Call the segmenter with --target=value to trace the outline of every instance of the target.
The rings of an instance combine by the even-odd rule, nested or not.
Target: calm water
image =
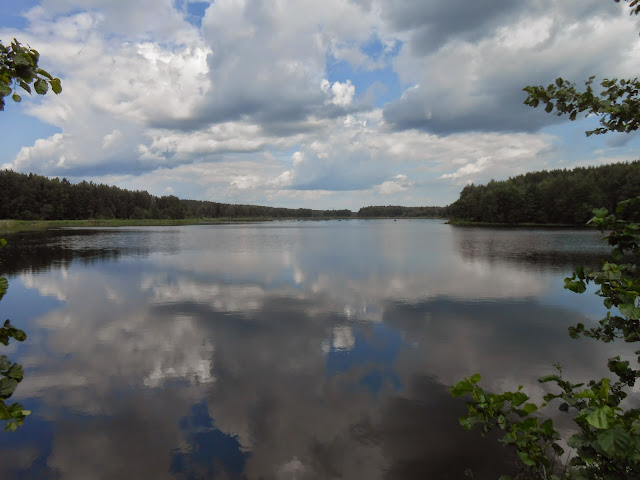
[[[25,377],[13,398],[35,412],[15,434],[0,433],[0,478],[120,479],[375,479],[462,478],[469,467],[477,478],[496,478],[507,458],[503,448],[459,427],[457,417],[465,411],[464,403],[451,400],[447,388],[460,378],[480,371],[488,388],[514,388],[521,384],[538,399],[543,393],[535,378],[552,370],[552,363],[560,362],[571,379],[600,374],[614,347],[567,337],[566,327],[579,321],[593,324],[604,312],[594,294],[578,295],[562,290],[563,278],[579,263],[594,264],[605,251],[598,232],[454,228],[437,221],[391,221],[282,222],[245,225],[66,230],[14,236],[0,254],[2,272],[9,277],[9,291],[0,304],[0,314],[28,332],[28,341],[2,350],[25,366]]]

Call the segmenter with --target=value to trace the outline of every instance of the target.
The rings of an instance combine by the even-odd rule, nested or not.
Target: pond
[[[493,440],[461,428],[457,418],[466,411],[464,402],[450,398],[448,387],[464,376],[480,372],[485,386],[493,390],[523,386],[537,400],[545,393],[536,379],[560,363],[571,380],[606,374],[606,361],[619,346],[568,338],[567,327],[578,322],[594,324],[605,312],[593,290],[579,296],[563,289],[564,279],[577,264],[597,265],[607,251],[596,231],[468,228],[453,227],[436,220],[353,220],[317,222],[278,222],[208,226],[69,229],[14,235],[0,254],[2,273],[9,278],[9,290],[0,304],[0,313],[29,334],[26,342],[5,347],[2,352],[24,366],[25,378],[12,398],[34,412],[15,433],[0,432],[0,478],[119,479],[198,479],[221,478],[274,479],[382,479],[465,478],[465,470],[472,471],[474,479],[495,478],[509,468],[508,452]]]

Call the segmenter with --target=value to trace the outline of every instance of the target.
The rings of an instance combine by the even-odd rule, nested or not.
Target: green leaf
[[[532,403],[527,403],[529,404],[524,405],[523,410],[528,414],[530,414],[538,410],[538,406]]]
[[[14,60],[14,65],[19,66],[28,66],[32,65],[32,60],[29,56],[24,53],[21,52],[14,56],[13,62]]]
[[[589,424],[598,429],[605,429],[609,427],[609,418],[613,413],[611,407],[605,406],[597,409],[592,412],[586,416],[586,420]]]
[[[21,80],[18,81],[20,82],[18,82],[21,87],[29,93],[31,94],[31,89],[30,85],[25,82]]]
[[[470,382],[466,380],[463,380],[454,385],[450,388],[450,392],[453,397],[460,397],[466,394],[472,392],[473,388]]]
[[[630,319],[640,319],[640,308],[633,304],[626,303],[619,305],[619,309],[622,314],[626,317]]]
[[[23,330],[19,329],[14,329],[13,333],[13,337],[16,341],[20,341],[21,342],[25,340],[26,340],[27,336],[25,332]]]
[[[574,292],[577,293],[584,293],[586,290],[586,286],[584,282],[580,280],[575,280],[575,281],[570,278],[565,278],[565,284],[564,288]]]
[[[0,397],[7,398],[12,395],[16,388],[19,383],[14,379],[5,377],[0,380]]]
[[[17,94],[14,93],[12,96],[13,101],[17,102],[17,103],[21,102],[21,96]]]
[[[613,428],[601,431],[597,436],[597,441],[600,446],[609,456],[613,457],[617,456],[621,457],[630,449],[635,446],[635,442],[631,435],[621,427],[617,425]]]
[[[3,401],[0,401],[0,420],[8,420],[12,418],[10,413]]]
[[[37,79],[34,83],[34,88],[37,93],[41,95],[45,95],[48,90],[48,84],[45,80],[41,79]]]
[[[63,91],[62,90],[61,82],[59,78],[55,78],[50,81],[50,82],[52,90],[55,94],[59,94]]]
[[[37,73],[49,79],[49,80],[53,80],[53,77],[46,71],[40,68],[38,68],[37,71]]]
[[[15,379],[18,381],[22,380],[22,379],[24,375],[22,366],[16,363],[11,366],[11,367],[7,373],[7,377]]]
[[[556,443],[553,443],[552,446],[553,449],[556,454],[556,455],[561,456],[564,454],[564,450],[561,446]]]
[[[473,385],[474,384],[478,383],[481,379],[481,375],[477,373],[473,375],[472,375],[470,379],[470,381]]]
[[[553,425],[553,423],[551,419],[546,419],[540,426],[544,433],[549,436],[553,436],[555,432]]]
[[[558,375],[545,375],[547,376],[543,376],[538,379],[538,382],[543,383],[550,382],[548,381],[553,381],[558,382],[562,380]]]
[[[584,436],[584,434],[580,432],[573,435],[567,440],[567,445],[572,448],[577,449],[583,447],[589,446],[590,442]]]
[[[521,392],[515,392],[511,401],[512,405],[514,406],[518,406],[522,404],[530,398],[525,394]]]
[[[529,456],[527,452],[522,451],[518,451],[517,453],[520,458],[525,465],[530,466],[535,466],[535,461],[532,460]]]
[[[607,216],[608,212],[608,211],[606,208],[602,207],[603,208],[595,209],[591,212],[598,218],[603,218]]]
[[[0,277],[0,298],[1,300],[4,295],[8,287],[8,280],[4,277]]]

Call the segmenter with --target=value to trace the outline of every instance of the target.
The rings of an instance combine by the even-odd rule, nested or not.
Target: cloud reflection
[[[611,352],[609,346],[569,340],[566,326],[590,319],[575,309],[545,304],[548,281],[559,273],[476,253],[471,260],[459,252],[460,236],[449,227],[433,222],[364,223],[330,222],[311,226],[284,224],[243,227],[178,229],[172,252],[150,250],[146,255],[124,254],[115,262],[69,263],[62,269],[23,273],[11,280],[29,288],[31,302],[50,295],[65,302],[31,322],[30,337],[20,359],[27,371],[19,393],[36,413],[30,422],[52,429],[45,446],[32,443],[30,430],[18,431],[17,445],[24,445],[19,471],[35,473],[37,465],[44,465],[59,478],[269,478],[309,478],[398,479],[451,476],[461,478],[465,468],[473,468],[477,478],[494,478],[505,453],[490,439],[483,443],[460,428],[457,421],[465,406],[448,398],[448,384],[479,370],[490,388],[513,388],[517,382],[539,397],[543,392],[535,379],[557,360],[576,376],[593,375]],[[18,478],[14,464],[0,467],[1,478]],[[144,238],[128,233],[130,241]]]

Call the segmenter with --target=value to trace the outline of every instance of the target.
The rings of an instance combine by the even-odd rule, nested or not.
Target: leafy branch
[[[10,361],[8,357],[4,355],[0,355],[0,420],[6,421],[5,430],[14,431],[22,424],[24,420],[31,412],[25,409],[18,403],[13,403],[9,405],[5,402],[11,397],[18,385],[23,380],[23,370],[21,365]],[[0,329],[0,344],[7,346],[11,338],[21,342],[27,339],[26,333],[12,325],[8,319]],[[8,280],[4,277],[0,275],[0,301],[6,293],[8,286]],[[6,240],[0,238],[0,248],[6,244]]]
[[[34,91],[38,94],[43,95],[47,93],[50,87],[55,94],[61,93],[62,88],[60,79],[51,75],[46,71],[38,67],[39,53],[28,46],[22,45],[14,38],[10,46],[4,46],[0,41],[0,110],[4,110],[5,102],[4,97],[9,96],[16,102],[20,102],[22,98],[17,92],[18,87],[30,94]]]
[[[467,402],[468,414],[460,418],[460,422],[467,430],[478,424],[484,433],[497,427],[505,432],[502,442],[515,448],[525,468],[525,474],[518,477],[548,480],[572,479],[579,480],[620,480],[640,477],[640,407],[624,408],[622,403],[640,375],[640,369],[630,367],[631,363],[616,356],[608,360],[608,370],[618,378],[614,381],[608,378],[575,384],[563,379],[561,366],[556,366],[558,373],[539,378],[540,383],[554,383],[559,391],[545,395],[543,404],[526,403],[530,398],[520,390],[498,394],[486,392],[478,385],[480,378],[478,374],[460,381],[450,389],[454,397],[470,395],[472,400]],[[574,338],[584,336],[607,342],[620,338],[629,343],[640,341],[639,309],[640,289],[640,225],[636,222],[640,217],[640,196],[619,203],[614,214],[609,214],[606,209],[593,210],[595,215],[590,222],[602,229],[612,229],[605,238],[612,247],[612,255],[619,263],[604,262],[600,270],[586,272],[583,267],[578,267],[571,277],[565,278],[565,288],[581,294],[591,282],[599,286],[597,293],[607,309],[617,308],[619,315],[609,312],[596,328],[587,329],[583,324],[569,327],[569,335]],[[540,422],[538,415],[551,401],[560,400],[559,410],[571,414],[578,431],[567,439],[567,443],[575,452],[565,467],[553,461],[565,453],[557,442],[561,437],[549,419]]]

